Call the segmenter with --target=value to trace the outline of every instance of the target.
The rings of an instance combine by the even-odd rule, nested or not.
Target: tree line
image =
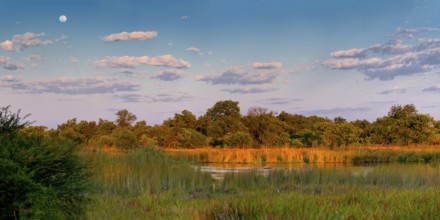
[[[54,129],[48,130],[43,126],[29,126],[21,130],[25,133],[32,133],[44,136],[56,136],[60,138],[68,139],[79,145],[87,145],[93,147],[112,146],[129,149],[145,146],[157,146],[167,148],[193,148],[205,146],[224,148],[280,147],[312,147],[323,146],[332,148],[343,146],[396,145],[440,144],[440,122],[429,115],[419,113],[413,104],[391,106],[387,115],[378,118],[374,121],[362,120],[348,121],[342,117],[336,117],[332,119],[316,116],[307,116],[285,112],[277,113],[261,107],[251,107],[245,115],[240,114],[239,102],[230,100],[216,102],[204,115],[196,117],[191,111],[185,110],[164,121],[159,125],[148,125],[145,120],[137,121],[137,116],[125,109],[117,112],[115,121],[99,119],[98,121],[79,121],[75,119],[71,119]]]

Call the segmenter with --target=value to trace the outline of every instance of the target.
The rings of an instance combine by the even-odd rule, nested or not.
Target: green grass
[[[274,171],[265,176],[255,171],[237,174],[226,174],[222,181],[215,181],[207,174],[193,169],[185,161],[177,161],[159,151],[153,150],[139,150],[126,153],[117,154],[93,153],[83,153],[84,158],[90,161],[95,174],[93,200],[87,214],[90,219],[434,219],[440,217],[440,169],[438,165],[393,165],[346,169],[336,168],[308,168]]]

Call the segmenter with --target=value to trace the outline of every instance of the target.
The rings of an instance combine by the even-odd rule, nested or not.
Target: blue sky
[[[261,106],[277,112],[283,111],[308,115],[314,114],[327,117],[343,116],[350,120],[359,119],[373,120],[386,114],[392,104],[415,104],[419,111],[440,118],[438,98],[440,91],[440,2],[433,0],[402,0],[378,1],[374,0],[296,1],[292,0],[192,1],[163,0],[159,1],[73,0],[1,0],[0,8],[0,106],[10,105],[32,115],[37,124],[53,127],[73,117],[79,120],[115,119],[114,113],[119,109],[127,109],[150,124],[160,123],[177,112],[187,109],[197,115],[205,114],[206,110],[220,100],[230,99],[239,101],[243,115],[250,106]],[[67,15],[67,22],[63,23],[58,20],[60,15]]]

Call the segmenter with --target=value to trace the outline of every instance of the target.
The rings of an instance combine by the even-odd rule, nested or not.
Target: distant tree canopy
[[[216,103],[211,107],[207,109],[206,113],[197,117],[191,111],[183,110],[159,125],[149,126],[146,121],[137,121],[137,116],[127,110],[121,110],[117,112],[115,122],[100,119],[96,122],[78,121],[74,118],[60,125],[54,130],[46,131],[47,134],[79,144],[98,147],[111,146],[128,149],[143,147],[191,148],[207,146],[230,148],[235,147],[243,148],[256,147],[311,147],[324,146],[332,148],[343,146],[378,145],[440,144],[440,122],[428,115],[418,113],[414,105],[394,105],[386,115],[371,122],[364,120],[349,121],[341,116],[332,119],[316,116],[307,116],[285,112],[277,113],[262,107],[251,107],[245,115],[241,115],[238,101],[224,100]],[[27,132],[40,133],[42,128],[29,129],[33,126],[27,128]]]
[[[137,119],[136,115],[133,115],[135,114],[129,112],[128,110],[124,109],[123,110],[119,110],[116,114],[117,118],[116,120],[116,124],[121,127],[127,127],[132,125]]]

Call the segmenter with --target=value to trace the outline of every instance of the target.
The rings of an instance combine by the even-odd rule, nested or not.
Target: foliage
[[[240,118],[240,107],[238,106],[239,102],[230,100],[225,100],[227,101],[220,101],[216,103],[213,107],[208,109],[206,115],[212,119],[210,120],[216,121],[221,118],[223,117]]]
[[[125,109],[121,110],[114,114],[117,116],[116,123],[118,126],[123,127],[127,127],[132,125],[133,122],[137,120],[137,116]]]
[[[127,149],[133,149],[137,147],[138,146],[137,141],[136,135],[130,129],[126,128],[118,128],[113,131],[112,136],[113,142],[116,147]]]
[[[384,145],[403,145],[440,144],[440,122],[429,115],[419,113],[414,105],[393,105],[385,116],[378,118],[374,121],[360,120],[350,121],[340,116],[330,119],[318,116],[306,116],[284,112],[279,114],[262,107],[250,107],[246,115],[241,115],[238,101],[225,100],[217,102],[207,110],[205,114],[198,117],[188,110],[184,110],[160,124],[152,126],[145,121],[138,121],[133,125],[137,117],[126,109],[116,112],[116,122],[101,119],[97,122],[93,121],[78,121],[75,119],[71,119],[52,130],[42,127],[28,127],[21,132],[47,137],[56,136],[67,141],[71,141],[78,145],[95,147],[104,145],[127,149],[134,149],[138,144],[170,148],[194,148],[209,145],[215,147],[280,147],[284,146],[293,147],[328,147],[332,149],[353,146]],[[251,140],[246,139],[249,135]]]
[[[236,147],[243,148],[252,146],[252,140],[253,142],[251,135],[247,132],[242,131],[239,131],[235,132],[231,132],[225,135],[223,140],[225,145],[228,147]]]
[[[42,128],[19,130],[30,124],[21,120],[19,113],[8,113],[1,115],[0,121],[9,122],[0,124],[0,146],[0,205],[0,219],[52,219],[83,218],[87,199],[86,192],[88,188],[88,173],[86,167],[75,154],[75,143],[66,139],[52,138],[40,134]],[[1,110],[8,111],[8,107]]]
[[[206,137],[195,130],[190,128],[183,128],[178,130],[177,137],[176,147],[185,148],[194,148],[198,146],[205,146],[207,142],[206,141]]]
[[[5,106],[7,107],[1,107],[0,110],[0,134],[4,134],[3,135],[15,133],[20,129],[32,124],[32,122],[26,121],[25,120],[26,118],[30,116],[31,115],[25,115],[24,117],[20,116],[20,111],[19,109],[17,113],[10,111],[10,106]]]

